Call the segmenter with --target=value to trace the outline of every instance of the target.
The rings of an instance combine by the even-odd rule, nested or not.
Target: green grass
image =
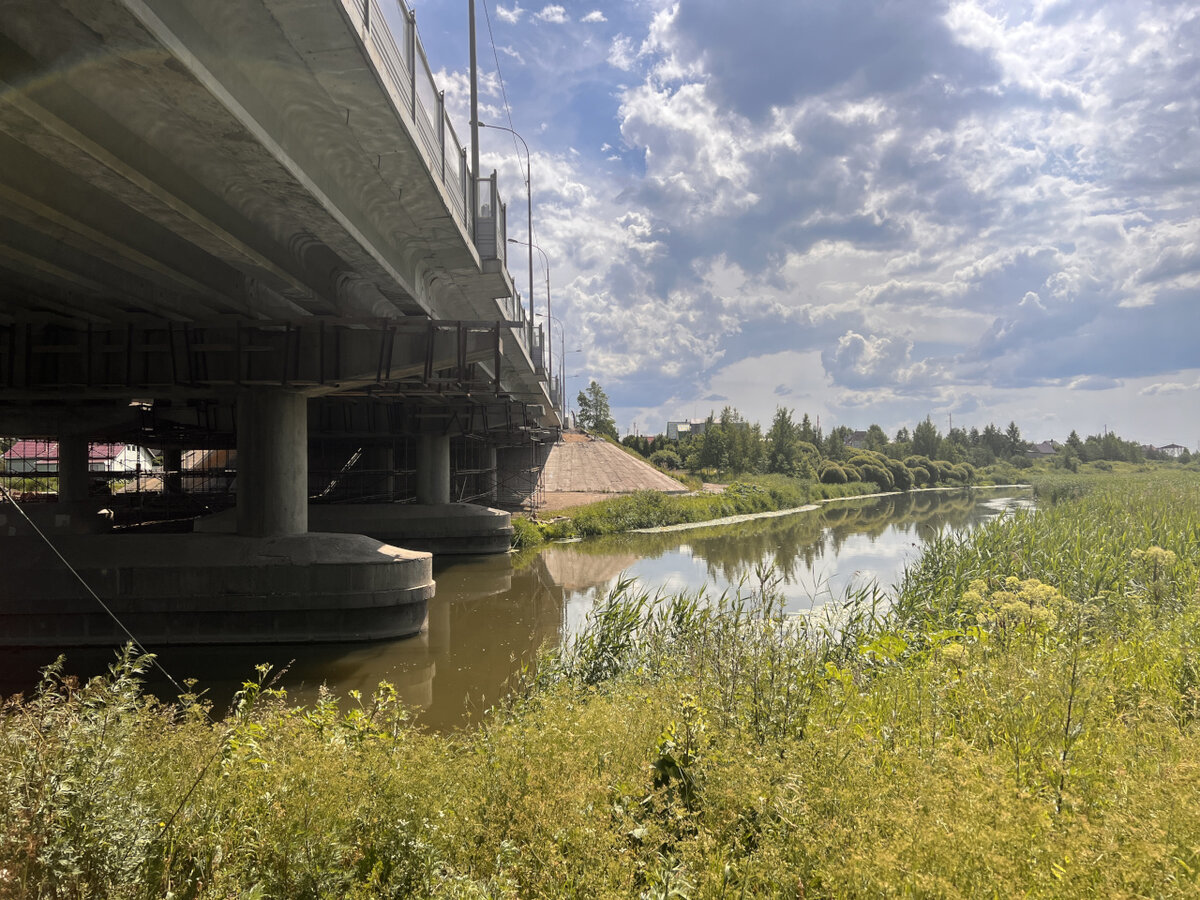
[[[414,729],[391,691],[298,709],[257,679],[247,684],[231,714],[211,724],[196,701],[168,708],[140,694],[135,661],[120,662],[110,677],[79,687],[52,671],[35,697],[9,700],[0,717],[0,895],[24,897],[692,897],[1185,897],[1200,894],[1200,479],[1179,471],[1119,474],[1047,505],[935,543],[909,571],[894,598],[863,590],[824,616],[784,616],[770,571],[725,597],[657,597],[627,582],[598,600],[588,627],[561,653],[548,653],[506,704],[471,732],[446,736]]]
[[[749,479],[732,483],[720,494],[703,492],[685,495],[672,495],[654,491],[643,491],[564,510],[546,523],[525,522],[514,537],[514,546],[527,547],[536,545],[538,536],[529,525],[537,529],[543,541],[623,533],[635,529],[708,521],[730,516],[795,508],[821,499],[856,496],[875,491],[874,486],[857,483],[842,485],[825,485],[783,476],[755,476]]]

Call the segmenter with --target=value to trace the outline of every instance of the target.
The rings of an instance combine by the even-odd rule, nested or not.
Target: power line
[[[514,149],[514,153],[519,159],[520,149],[517,143],[515,127],[498,56],[498,52],[494,38],[490,14],[486,0],[481,0],[488,30],[489,43],[491,47],[495,64],[497,77],[501,92],[505,116],[508,123]],[[530,228],[530,242],[536,242],[531,223]],[[531,189],[527,175],[526,182],[526,189]]]
[[[143,655],[148,656],[154,665],[182,696],[187,693],[177,680],[169,673],[155,655],[149,652],[146,648],[64,556],[49,538],[28,515],[12,496],[7,487],[0,483],[0,491],[4,500],[11,504],[17,512],[83,587],[128,638],[130,643]],[[215,722],[209,715],[209,719],[215,726]]]

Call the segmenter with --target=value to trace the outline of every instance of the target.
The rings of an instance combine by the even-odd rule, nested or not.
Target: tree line
[[[979,469],[1000,465],[1026,469],[1033,464],[1028,455],[1031,446],[1013,420],[1004,429],[991,422],[983,428],[951,428],[944,435],[928,415],[911,430],[903,426],[891,437],[876,423],[861,432],[839,425],[826,432],[805,413],[797,421],[793,410],[779,406],[766,433],[758,423],[750,423],[734,408],[726,405],[718,416],[710,414],[699,432],[669,442],[664,436],[627,435],[620,443],[664,469],[722,473],[777,474],[835,483],[854,481],[873,482],[883,489],[901,489],[943,483],[972,483]],[[1063,445],[1058,445],[1051,464],[1074,471],[1080,463],[1132,462],[1169,457],[1109,432],[1082,438],[1073,429]],[[594,379],[577,397],[579,423],[587,429],[616,439],[617,431],[606,394]],[[1177,460],[1186,464],[1191,458],[1185,449]]]
[[[734,407],[726,406],[719,415],[710,415],[695,435],[682,436],[677,442],[662,437],[628,436],[621,443],[663,468],[724,473],[773,473],[834,483],[864,481],[889,490],[951,483],[972,484],[979,469],[999,465],[1025,469],[1032,465],[1028,452],[1032,448],[1014,421],[1002,428],[991,422],[983,428],[952,428],[944,435],[929,416],[911,429],[903,426],[891,437],[876,423],[861,432],[839,425],[826,432],[806,413],[797,420],[793,410],[779,406],[765,434],[757,423],[749,423]],[[1112,461],[1141,462],[1148,456],[1136,442],[1123,440],[1112,432],[1081,439],[1073,430],[1066,442],[1058,447],[1052,461],[1057,466],[1074,469],[1080,462]]]

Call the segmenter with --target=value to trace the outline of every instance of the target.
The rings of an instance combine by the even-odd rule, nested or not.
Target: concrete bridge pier
[[[510,513],[470,503],[451,503],[451,437],[445,434],[421,434],[416,440],[416,503],[315,504],[309,507],[309,526],[318,531],[366,534],[392,545],[428,551],[438,555],[466,555],[504,553],[509,549],[513,532]],[[373,471],[384,459],[376,448],[368,454],[365,449],[361,462],[364,470]]]
[[[440,505],[450,503],[450,439],[449,435],[424,434],[419,437],[417,450],[416,495],[417,503],[424,505]]]
[[[246,390],[237,398],[237,533],[249,537],[265,537],[306,533],[308,529],[307,477],[308,466],[307,435],[307,398],[302,394],[278,390]]]
[[[182,494],[182,469],[183,453],[179,447],[163,449],[163,480],[164,492],[173,497],[177,497]]]
[[[58,504],[81,507],[88,501],[89,485],[89,441],[86,435],[60,433],[58,444]]]
[[[396,547],[359,533],[308,533],[306,402],[304,395],[280,390],[245,391],[238,397],[238,470],[236,519],[224,533],[172,534],[62,534],[54,542],[81,579],[102,598],[124,626],[146,645],[348,641],[410,636],[421,631],[434,590],[431,554]],[[35,646],[113,645],[125,642],[125,632],[81,587],[39,538],[15,533],[4,542],[5,559],[13,561],[0,584],[0,645]],[[65,435],[59,446],[66,511],[81,508],[75,497],[87,495],[87,439]]]

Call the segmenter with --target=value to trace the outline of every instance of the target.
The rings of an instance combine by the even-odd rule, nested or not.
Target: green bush
[[[818,472],[819,479],[824,484],[838,485],[847,483],[848,479],[845,471],[839,464],[829,461],[822,463]]]
[[[525,549],[537,546],[545,542],[545,538],[540,527],[526,517],[513,515],[511,521],[514,530],[511,545],[513,549]]]
[[[674,450],[668,449],[661,449],[653,452],[648,460],[653,464],[663,470],[678,470],[683,467],[683,463],[679,456]]]

